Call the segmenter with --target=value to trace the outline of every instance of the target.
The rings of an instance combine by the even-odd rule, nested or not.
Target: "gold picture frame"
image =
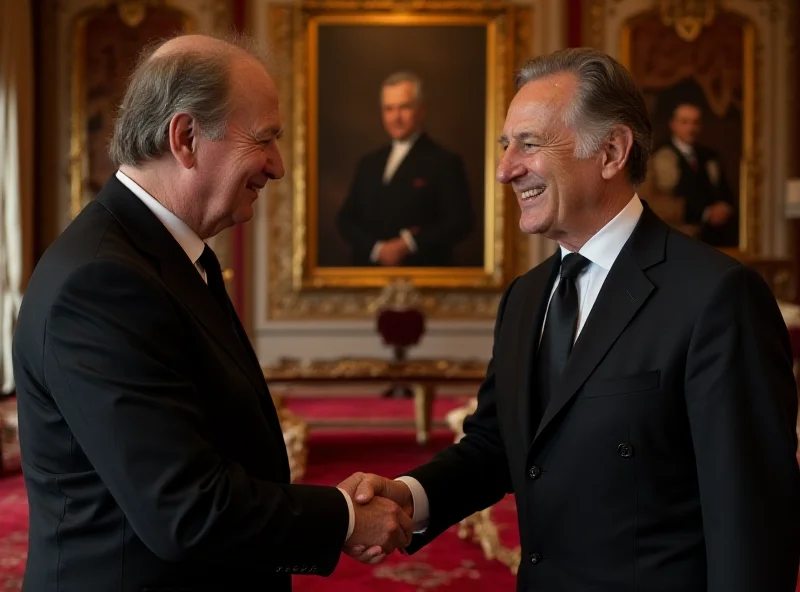
[[[497,141],[513,90],[513,72],[529,54],[533,10],[506,2],[470,0],[417,2],[336,0],[270,6],[269,16],[270,41],[278,62],[286,65],[276,75],[283,117],[288,123],[282,146],[288,179],[276,184],[268,197],[269,257],[267,317],[272,319],[370,317],[370,305],[383,287],[394,281],[410,282],[421,291],[421,304],[428,313],[439,318],[492,318],[500,295],[512,277],[527,269],[528,237],[518,230],[516,201],[506,187],[500,186],[493,177],[500,151]],[[479,267],[398,267],[394,268],[331,266],[317,266],[318,179],[316,165],[320,148],[317,138],[317,72],[316,55],[319,27],[339,24],[390,27],[479,25],[486,28],[485,138],[483,168],[484,189],[483,244],[483,265]],[[376,103],[375,113],[367,116],[379,117]]]

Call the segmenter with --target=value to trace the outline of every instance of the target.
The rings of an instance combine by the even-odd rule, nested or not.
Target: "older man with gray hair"
[[[254,203],[264,185],[285,175],[277,142],[282,130],[276,88],[262,61],[243,44],[190,34],[151,47],[137,66],[122,103],[109,152],[120,170],[45,253],[33,274],[23,302],[14,341],[14,369],[17,376],[21,450],[30,509],[30,546],[23,588],[38,592],[74,590],[163,591],[290,590],[292,574],[331,574],[342,552],[357,546],[376,549],[374,560],[409,543],[411,520],[387,498],[365,505],[353,505],[354,479],[337,487],[289,484],[289,465],[278,417],[253,350],[226,293],[218,260],[205,241],[225,228],[251,219]]]
[[[351,248],[351,265],[362,266],[376,265],[387,267],[405,266],[448,267],[455,264],[454,248],[469,235],[475,225],[466,173],[461,157],[435,142],[422,128],[426,113],[422,81],[416,73],[401,71],[389,75],[381,85],[380,100],[382,123],[392,142],[371,151],[359,161],[348,195],[337,216],[338,230]]]
[[[369,500],[373,493],[388,496],[411,511],[416,530],[408,550],[414,552],[462,519],[513,492],[516,496],[522,549],[518,590],[552,592],[795,592],[800,554],[800,472],[795,458],[797,401],[788,333],[774,298],[762,278],[739,262],[668,227],[637,197],[636,188],[644,180],[652,136],[644,99],[628,72],[612,58],[592,49],[568,49],[534,59],[522,69],[500,140],[506,151],[497,168],[497,180],[511,186],[520,205],[520,229],[548,237],[560,245],[551,257],[510,284],[500,303],[495,326],[493,356],[473,414],[464,422],[465,437],[424,465],[393,481],[367,474],[356,491],[356,502]]]

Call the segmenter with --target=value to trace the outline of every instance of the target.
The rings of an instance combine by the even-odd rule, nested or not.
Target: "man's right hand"
[[[410,518],[402,508],[388,498],[382,497],[376,497],[365,503],[354,503],[355,522],[353,532],[345,544],[344,550],[348,554],[361,560],[370,559],[372,563],[380,562],[384,557],[396,549],[403,550],[410,543],[413,533],[413,524]],[[363,557],[366,549],[372,550],[367,557]]]
[[[400,506],[410,518],[414,518],[414,502],[411,490],[407,484],[401,481],[388,479],[375,474],[360,473],[356,473],[349,479],[358,480],[354,493],[353,498],[357,503],[362,504],[367,503],[377,496],[385,497],[390,499]]]

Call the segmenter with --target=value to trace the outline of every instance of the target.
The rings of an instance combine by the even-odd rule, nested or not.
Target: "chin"
[[[252,207],[246,207],[248,208],[243,208],[235,212],[232,217],[233,224],[239,224],[243,223],[248,222],[252,219],[254,215],[254,211]]]
[[[524,212],[520,218],[519,225],[521,231],[527,234],[543,234],[550,226],[549,220],[541,216],[528,215],[526,216]]]

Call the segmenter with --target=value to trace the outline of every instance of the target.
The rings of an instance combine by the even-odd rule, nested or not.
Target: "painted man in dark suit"
[[[499,303],[492,356],[475,411],[464,423],[465,437],[427,463],[392,481],[368,475],[356,491],[356,502],[374,492],[392,497],[413,516],[416,530],[408,550],[414,552],[450,527],[513,491],[516,499],[522,551],[517,590],[533,592],[794,592],[800,556],[800,471],[795,457],[797,400],[788,333],[775,299],[761,276],[731,257],[666,225],[639,198],[636,191],[645,178],[652,134],[644,99],[629,73],[617,61],[593,49],[577,48],[535,58],[522,68],[501,136],[505,151],[497,170],[498,181],[511,185],[519,201],[521,230],[550,237],[560,245],[551,257],[511,283]]]
[[[338,230],[352,248],[352,264],[356,266],[380,265],[385,266],[454,266],[453,248],[473,230],[473,216],[466,175],[461,157],[436,144],[422,129],[425,112],[421,79],[411,73],[399,72],[384,80],[381,91],[381,106],[383,125],[393,142],[369,154],[360,161],[348,196],[338,215]]]
[[[281,125],[276,88],[260,59],[240,45],[194,34],[170,40],[144,55],[125,94],[111,144],[111,157],[120,167],[98,195],[51,246],[36,267],[23,300],[12,348],[17,382],[21,452],[30,510],[29,552],[23,588],[33,591],[202,592],[257,589],[289,592],[292,574],[330,575],[341,554],[356,544],[378,544],[386,551],[407,545],[412,523],[395,503],[363,507],[352,503],[353,480],[336,487],[292,484],[281,426],[257,358],[227,296],[217,258],[205,241],[225,228],[249,220],[260,189],[285,173],[277,143]]]
[[[681,103],[674,109],[670,122],[671,140],[655,152],[653,160],[653,172],[658,190],[663,193],[682,198],[684,202],[685,223],[699,227],[699,238],[709,244],[720,247],[735,247],[738,243],[735,198],[727,179],[718,152],[697,142],[702,126],[702,112],[698,106],[688,103]]]

